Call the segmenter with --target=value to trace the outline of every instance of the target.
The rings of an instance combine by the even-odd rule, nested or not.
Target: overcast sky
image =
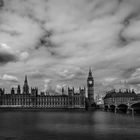
[[[92,67],[93,74],[95,81],[95,90],[96,94],[103,94],[104,91],[113,88],[133,88],[140,92],[140,0],[5,0],[0,2],[0,87],[4,87],[8,90],[13,86],[19,84],[23,85],[24,75],[27,74],[30,86],[38,86],[40,90],[45,90],[49,89],[52,91],[59,91],[62,86],[66,87],[68,85],[77,87],[80,86],[86,86],[86,80],[89,67]]]

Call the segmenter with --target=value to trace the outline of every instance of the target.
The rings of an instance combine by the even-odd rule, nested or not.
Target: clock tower
[[[89,72],[87,80],[87,86],[88,100],[90,105],[94,103],[94,80],[92,74],[91,69],[89,69]]]

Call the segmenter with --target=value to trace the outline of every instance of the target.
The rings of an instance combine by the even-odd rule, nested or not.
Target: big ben
[[[87,85],[88,99],[89,103],[91,106],[94,102],[94,79],[92,75],[91,69],[90,68],[87,80]]]

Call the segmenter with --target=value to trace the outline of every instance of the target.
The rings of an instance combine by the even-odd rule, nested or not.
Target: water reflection
[[[129,115],[117,114],[116,115],[112,113],[106,112],[102,112],[98,111],[93,113],[89,112],[0,112],[0,140],[51,140],[49,139],[66,140],[78,139],[82,140],[86,139],[87,140],[91,139],[98,140],[104,139],[105,140],[119,140],[124,140],[125,139],[130,140],[134,139],[135,140],[140,139],[140,118],[139,116],[133,117]]]

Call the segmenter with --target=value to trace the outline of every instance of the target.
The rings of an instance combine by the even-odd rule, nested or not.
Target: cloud
[[[27,52],[21,52],[20,55],[20,60],[25,60],[29,57],[29,53]]]
[[[48,76],[42,72],[36,71],[33,72],[29,73],[30,77],[34,79],[40,79],[44,78],[44,79]],[[50,81],[45,80],[45,83]]]
[[[140,67],[140,28],[139,30],[140,22],[140,0],[82,0],[78,1],[72,0],[25,0],[27,1],[19,0],[9,1],[11,0],[5,0],[0,13],[0,66],[1,70],[0,74],[9,73],[18,77],[20,81],[25,74],[29,75],[31,79],[30,83],[34,85],[36,80],[39,84],[40,88],[49,89],[54,92],[58,84],[59,85],[68,84],[77,86],[82,85],[86,85],[86,80],[89,67],[93,67],[95,82],[95,93],[100,91],[104,92],[109,87],[117,87],[126,86],[125,83],[121,82],[126,80],[130,87],[134,82],[133,80],[138,77],[133,77],[137,72]]]
[[[138,78],[131,79],[127,81],[127,84],[134,85],[140,85],[140,77]]]
[[[4,3],[4,1],[2,0],[0,0],[0,7],[3,7]]]
[[[135,72],[134,70],[130,77],[126,80],[127,83],[131,85],[139,85],[140,83],[140,68],[136,68],[138,69],[135,69]]]
[[[1,78],[1,80],[3,80],[11,82],[18,82],[18,78],[15,76],[10,75],[6,74],[4,74]]]
[[[6,44],[4,43],[0,43],[0,63],[1,65],[5,64],[9,62],[14,62],[18,61],[18,58],[15,51],[14,53],[11,48]]]
[[[51,79],[45,79],[44,82],[44,91],[48,91],[50,88]]]
[[[4,52],[0,52],[0,63],[1,65],[5,64],[9,62],[16,62],[17,61],[17,57],[15,55]]]

